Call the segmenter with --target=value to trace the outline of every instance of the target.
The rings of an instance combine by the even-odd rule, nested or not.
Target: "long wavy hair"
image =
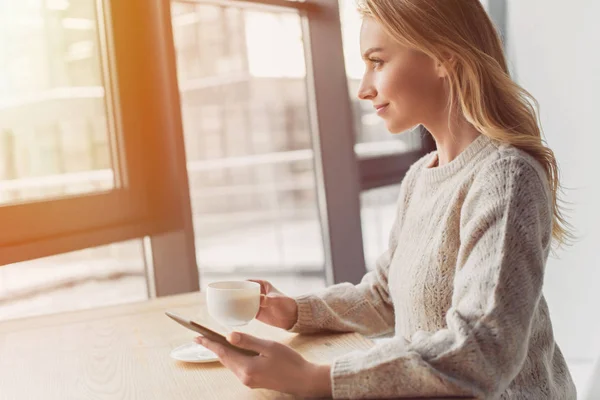
[[[450,96],[449,109],[457,111],[481,133],[496,141],[512,145],[528,153],[540,163],[545,170],[552,196],[552,209],[553,213],[552,236],[558,246],[569,243],[574,237],[571,227],[566,218],[560,195],[561,189],[558,165],[553,151],[545,145],[536,111],[540,108],[534,97],[512,80],[509,73],[502,42],[494,25],[479,0],[358,0],[358,9],[362,16],[374,18],[391,37],[407,47],[421,51],[442,64],[447,66]]]

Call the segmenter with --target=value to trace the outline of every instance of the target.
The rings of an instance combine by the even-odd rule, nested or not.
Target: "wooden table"
[[[203,400],[254,399],[291,399],[288,395],[266,390],[251,390],[242,385],[233,374],[219,363],[201,364],[188,364],[171,359],[169,354],[172,349],[193,339],[197,335],[172,321],[164,315],[164,310],[173,310],[219,330],[219,326],[207,314],[203,296],[199,292],[138,303],[0,323],[0,400],[50,400],[121,399],[160,400],[183,399]],[[366,350],[373,346],[373,342],[358,334],[344,334],[305,336],[297,335],[254,321],[242,330],[248,333],[286,343],[313,362],[328,363],[338,356],[354,350]]]
[[[203,297],[199,292],[153,300],[146,302],[0,323],[0,400],[41,399],[134,399],[151,400],[188,399],[201,400],[220,399],[275,399],[292,397],[275,392],[263,390],[251,390],[243,386],[234,375],[219,363],[201,364],[187,364],[171,359],[169,354],[172,349],[193,339],[196,335],[164,316],[164,310],[173,310],[217,329],[218,325],[207,315]],[[358,334],[300,336],[254,321],[243,330],[261,337],[288,343],[311,361],[325,363],[340,355],[350,351],[370,348],[374,343]]]

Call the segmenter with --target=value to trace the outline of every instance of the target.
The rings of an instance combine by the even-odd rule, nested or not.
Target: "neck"
[[[448,124],[448,117],[446,116],[436,123],[423,124],[432,135],[436,143],[437,151],[437,166],[442,166],[452,161],[480,135],[480,132],[475,129],[468,121],[461,117],[449,122]]]

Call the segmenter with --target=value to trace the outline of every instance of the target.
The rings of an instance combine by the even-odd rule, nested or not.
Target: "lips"
[[[386,104],[374,105],[374,109],[375,108],[378,115],[384,112],[388,108],[389,104],[389,103]]]

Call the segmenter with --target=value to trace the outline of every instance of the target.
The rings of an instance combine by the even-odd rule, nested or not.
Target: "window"
[[[143,41],[154,39],[140,28],[135,35],[129,34],[136,17],[144,17],[136,7],[148,6],[139,2],[117,2],[106,0],[84,0],[80,1],[33,1],[3,2],[0,6],[0,169],[0,219],[4,222],[0,235],[0,265],[21,261],[171,230],[182,223],[170,211],[169,177],[155,172],[166,153],[161,131],[170,117],[168,110],[152,114],[148,110],[160,107],[165,86],[147,59],[129,48],[144,48]],[[114,40],[115,35],[129,40]]]
[[[323,238],[319,218],[310,125],[303,37],[300,14],[294,10],[268,10],[258,7],[235,7],[173,1],[172,5],[173,23],[183,115],[184,130],[197,256],[202,286],[213,280],[251,277],[269,279],[289,293],[304,292],[325,285]]]
[[[45,0],[0,3],[0,219],[3,223],[0,239],[0,300],[3,312],[1,319],[144,299],[156,293],[160,295],[197,289],[196,268],[193,245],[185,240],[189,211],[187,183],[176,171],[186,163],[180,151],[181,133],[177,134],[179,110],[171,107],[176,85],[167,81],[170,66],[174,72],[174,56],[167,57],[170,31],[154,34],[165,27],[160,23],[166,9],[163,3],[150,6],[147,1],[82,0],[78,1]],[[175,289],[164,277],[166,272],[185,277]],[[151,265],[152,276],[146,281],[145,265]],[[143,52],[143,48],[154,48],[155,52]]]
[[[114,171],[109,151],[96,152],[94,146],[108,147],[116,128],[108,117],[110,108],[105,92],[112,89],[103,83],[103,51],[100,44],[95,2],[83,1],[71,3],[50,3],[49,7],[42,2],[11,2],[1,6],[3,18],[0,40],[0,73],[4,82],[0,87],[0,128],[2,135],[0,142],[0,153],[6,155],[4,169],[0,171],[0,205],[5,205],[91,193],[108,191],[115,188]]]
[[[37,315],[79,310],[96,307],[144,300],[148,299],[148,289],[146,277],[145,256],[142,240],[141,239],[101,246],[24,262],[6,265],[0,268],[0,321],[15,318],[22,318]]]
[[[399,170],[413,153],[382,150],[381,139],[367,135],[357,143],[368,145],[355,152],[354,122],[346,79],[333,79],[344,75],[343,49],[338,4],[330,1],[246,0],[233,3],[221,1],[103,0],[62,1],[49,0],[36,2],[5,2],[0,5],[0,216],[5,228],[0,233],[0,265],[10,264],[6,271],[31,268],[35,262],[51,266],[58,277],[71,267],[47,257],[117,243],[145,243],[143,262],[151,267],[147,293],[160,296],[199,289],[199,270],[203,287],[209,280],[254,277],[271,279],[290,294],[299,293],[339,281],[358,282],[365,271],[360,219],[360,191],[400,180]],[[379,168],[380,162],[391,162],[392,168]],[[403,156],[400,165],[387,157]],[[112,266],[110,258],[97,257]]]

